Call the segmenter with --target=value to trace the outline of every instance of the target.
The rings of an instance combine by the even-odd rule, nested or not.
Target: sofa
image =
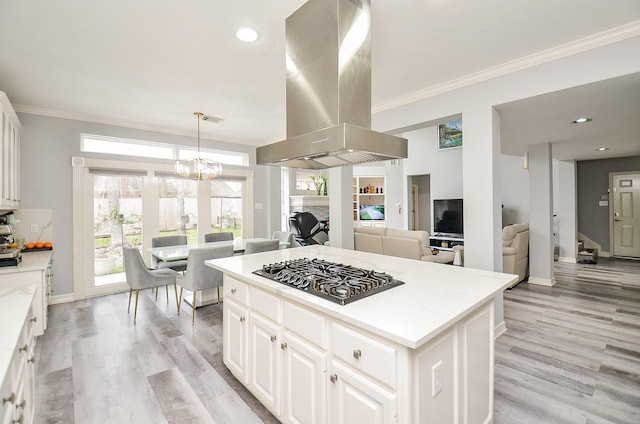
[[[453,263],[454,257],[454,253],[441,251],[437,255],[433,255],[429,243],[429,232],[420,230],[403,230],[380,227],[372,227],[356,226],[354,229],[354,247],[356,251],[363,251],[404,258],[440,263]]]
[[[529,254],[529,224],[513,224],[504,227],[502,233],[503,272],[518,275],[518,280],[513,283],[510,288],[514,286],[526,278],[529,274],[528,254]]]

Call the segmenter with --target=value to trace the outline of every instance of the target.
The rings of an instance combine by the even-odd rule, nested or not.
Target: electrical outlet
[[[30,229],[31,233],[38,233],[40,231],[39,228],[38,224],[31,224]]]
[[[442,391],[442,359],[432,366],[432,398]]]

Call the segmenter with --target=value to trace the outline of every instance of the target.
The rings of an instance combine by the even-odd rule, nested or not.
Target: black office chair
[[[316,217],[310,212],[298,212],[290,215],[290,229],[294,234],[294,240],[303,246],[317,244],[324,244],[328,239],[329,225],[327,221],[318,221]]]

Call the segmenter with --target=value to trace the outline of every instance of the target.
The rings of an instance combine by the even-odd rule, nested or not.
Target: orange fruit
[[[35,243],[27,243],[26,246],[27,249],[33,249],[35,247]]]
[[[44,247],[47,248],[52,248],[52,243],[49,241],[48,241],[44,243]]]
[[[36,248],[42,248],[44,247],[44,243],[42,242],[36,242],[35,245]]]

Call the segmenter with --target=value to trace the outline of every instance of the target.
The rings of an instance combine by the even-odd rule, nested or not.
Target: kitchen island
[[[207,261],[207,265],[224,272],[223,360],[230,370],[281,422],[330,423],[378,422],[382,423],[487,422],[492,421],[494,342],[493,298],[513,281],[516,276],[315,245]],[[264,265],[303,257],[320,259],[388,273],[403,284],[346,305],[342,305],[252,273]]]

